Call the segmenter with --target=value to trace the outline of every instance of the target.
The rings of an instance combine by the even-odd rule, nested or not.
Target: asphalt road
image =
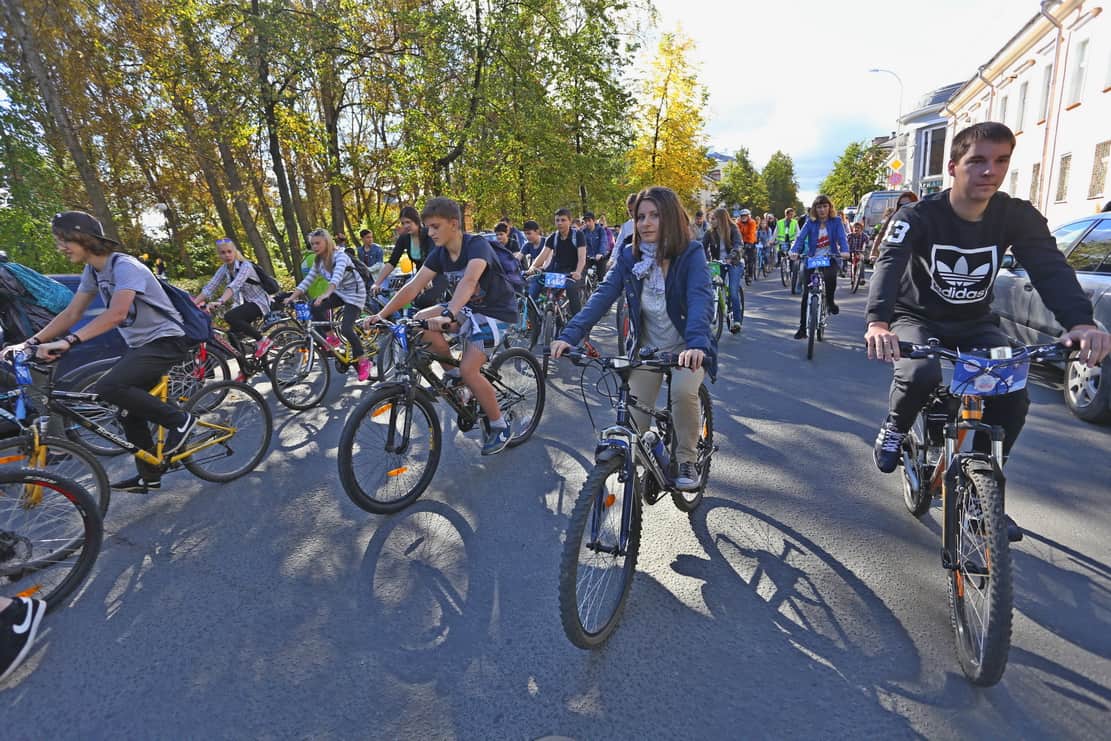
[[[570,370],[562,368],[550,387],[544,420],[531,443],[493,458],[480,458],[478,434],[446,433],[442,464],[430,491],[410,509],[393,517],[370,516],[349,503],[338,483],[334,448],[347,410],[362,391],[351,377],[345,390],[335,379],[326,406],[296,416],[277,410],[274,450],[256,473],[230,485],[203,484],[183,473],[167,479],[162,493],[114,497],[103,552],[81,595],[49,619],[30,659],[0,692],[4,738],[539,738],[866,738],[1105,738],[1111,703],[1111,518],[1108,514],[1111,431],[1072,419],[1049,376],[1033,388],[1030,419],[1009,468],[1008,509],[1029,534],[1015,549],[1015,624],[1009,667],[999,686],[978,690],[965,681],[955,658],[940,556],[937,508],[918,522],[903,509],[898,479],[875,471],[869,447],[885,408],[890,369],[866,361],[861,346],[863,297],[841,297],[843,310],[813,362],[804,361],[804,343],[791,339],[798,303],[775,283],[750,288],[744,332],[721,341],[722,373],[713,388],[717,442],[710,492],[690,520],[665,500],[647,510],[639,569],[622,623],[603,651],[574,649],[562,633],[556,605],[562,535],[593,450],[591,429]],[[601,331],[597,339],[612,348],[612,332]]]

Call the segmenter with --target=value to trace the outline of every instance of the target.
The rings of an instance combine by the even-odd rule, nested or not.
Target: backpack
[[[56,315],[67,307],[74,295],[67,287],[55,280],[39,273],[32,269],[14,262],[8,262],[2,264],[23,286],[26,290],[27,294],[23,299],[39,306]]]
[[[508,282],[515,292],[523,291],[525,285],[525,281],[521,270],[521,266],[519,262],[512,252],[506,247],[495,241],[491,242],[487,240],[491,246],[496,257]]]
[[[373,276],[368,266],[360,259],[356,255],[347,254],[350,260],[353,268],[360,276],[364,282],[368,282],[372,280]]]
[[[189,293],[175,286],[163,277],[157,277],[158,281],[173,306],[178,312],[182,318],[180,322],[162,308],[145,300],[141,294],[136,294],[135,300],[142,302],[182,328],[186,338],[194,342],[205,342],[211,340],[213,335],[211,317],[195,305]],[[119,256],[119,252],[113,255],[111,263],[114,271],[115,263]]]
[[[247,282],[259,286],[267,295],[271,296],[281,291],[281,287],[274,277],[265,271],[261,269],[257,263],[250,261],[243,261],[253,266],[257,280],[252,280],[248,279]]]

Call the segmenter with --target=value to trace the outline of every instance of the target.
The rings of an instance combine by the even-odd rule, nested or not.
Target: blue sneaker
[[[491,428],[490,432],[485,435],[482,451],[482,456],[497,454],[506,448],[512,436],[511,430],[507,420],[507,425],[503,428]]]

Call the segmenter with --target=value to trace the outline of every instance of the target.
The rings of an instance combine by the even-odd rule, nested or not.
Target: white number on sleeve
[[[888,244],[901,244],[909,230],[910,226],[907,222],[899,220],[897,221],[892,221],[885,237],[884,242]]]

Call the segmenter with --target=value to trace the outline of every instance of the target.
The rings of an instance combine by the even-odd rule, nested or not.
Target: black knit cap
[[[105,236],[102,225],[96,218],[89,214],[81,211],[68,211],[56,214],[52,220],[52,230],[67,232],[81,232],[95,237],[101,240],[116,245],[120,245],[117,241]]]

